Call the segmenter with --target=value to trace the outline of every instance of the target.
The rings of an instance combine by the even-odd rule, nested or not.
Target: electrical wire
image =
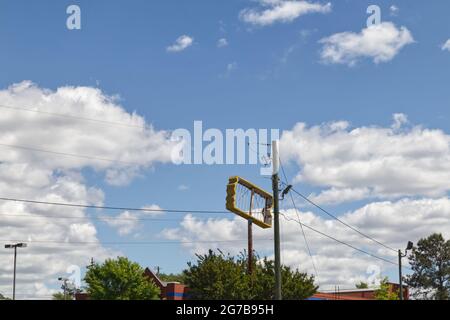
[[[192,210],[162,209],[140,208],[125,207],[103,206],[80,204],[60,202],[39,201],[35,200],[23,199],[3,197],[0,197],[0,201],[5,201],[26,203],[35,204],[49,205],[80,208],[95,209],[113,210],[126,211],[151,212],[172,213],[177,213],[208,214],[228,214],[228,211],[212,210]]]
[[[0,146],[3,147],[17,149],[34,152],[38,152],[52,154],[65,157],[70,157],[82,159],[95,160],[106,162],[110,162],[115,163],[122,164],[130,166],[145,166],[145,164],[135,162],[131,162],[119,160],[98,157],[86,155],[82,155],[62,152],[32,147],[10,144],[6,144],[0,143]]]
[[[284,213],[280,213],[285,219],[289,221],[293,221],[297,223],[301,226],[309,229],[321,235],[341,244],[372,257],[385,262],[398,266],[398,263],[392,261],[374,254],[372,253],[354,246],[336,238],[326,234],[316,229],[305,224],[300,221],[297,221],[288,217]],[[397,252],[397,250],[387,246],[377,240],[362,233],[358,230],[350,226],[333,215],[325,210],[326,214],[327,213],[337,220],[365,237],[370,239],[375,242],[387,248]],[[307,201],[316,206],[320,208],[323,212],[324,209],[314,203],[307,198],[303,196]],[[280,166],[282,170],[284,176],[287,181],[286,175],[280,158]],[[298,216],[298,211],[292,198],[297,214]],[[411,270],[410,268],[403,266],[402,268]],[[292,188],[295,193],[299,193]]]
[[[5,201],[19,202],[37,204],[51,205],[84,208],[96,209],[115,210],[130,211],[151,212],[160,212],[183,213],[204,213],[211,214],[213,213],[220,214],[229,213],[226,211],[186,210],[164,209],[135,208],[127,207],[98,206],[90,205],[67,203],[54,202],[30,200],[13,198],[0,197],[0,200]],[[398,265],[397,263],[391,261],[373,254],[364,250],[351,245],[343,241],[337,239],[300,222],[289,218],[285,215],[281,213],[281,214],[286,220],[298,223],[304,227],[309,229],[341,244],[360,252],[391,264]],[[124,242],[110,243],[111,244],[179,244],[184,242],[175,242],[154,242],[128,243]],[[76,244],[86,244],[86,242],[77,242],[71,243],[58,241],[55,243]],[[201,241],[188,242],[186,243],[198,243]],[[14,241],[12,240],[0,240],[1,241]],[[43,241],[43,243],[48,242],[53,243],[49,241]],[[212,241],[213,243],[217,243],[217,241]],[[248,241],[246,240],[238,240],[241,241]],[[37,240],[32,242],[38,242]],[[94,242],[97,244],[100,242]]]
[[[286,221],[291,221],[302,225],[306,228],[317,233],[334,241],[341,244],[353,249],[359,252],[367,255],[382,261],[398,266],[398,263],[392,261],[382,257],[376,255],[367,251],[354,246],[338,239],[322,232],[318,230],[303,223],[297,221],[297,220],[287,217],[284,213],[280,213],[280,215],[284,217]],[[406,268],[408,267],[404,267],[402,268]]]
[[[323,212],[330,217],[356,232],[362,236],[396,253],[398,252],[397,250],[372,237],[364,233],[352,226],[340,219],[338,217],[314,202],[293,188],[291,190],[296,194],[309,203]],[[286,178],[286,175],[280,159],[280,165],[283,173]]]
[[[0,239],[0,242],[23,243],[31,244],[35,243],[40,244],[46,244],[69,245],[169,245],[186,244],[209,243],[226,243],[247,242],[249,239],[223,240],[208,240],[186,241],[132,241],[134,242],[126,241],[67,241],[67,242],[59,240],[35,240],[13,239]],[[273,239],[253,239],[256,241],[273,241]]]
[[[94,122],[106,125],[126,127],[138,129],[143,129],[141,130],[148,129],[144,126],[135,125],[123,123],[104,120],[77,116],[69,114],[56,113],[47,111],[32,109],[33,108],[12,106],[0,104],[0,108],[19,111],[30,112],[39,114],[43,114],[51,116],[84,121]]]
[[[299,192],[293,188],[292,187],[292,191],[303,199],[331,217],[345,226],[351,229],[362,236],[382,246],[387,249],[396,253],[399,251],[386,244],[364,233],[352,226],[340,219],[336,216],[332,214],[331,213],[320,206],[316,204],[307,197],[303,195]]]
[[[148,218],[136,217],[128,218],[116,216],[115,217],[109,216],[92,216],[89,214],[83,217],[83,216],[78,217],[74,216],[65,216],[41,214],[34,214],[30,213],[22,214],[16,214],[0,213],[0,218],[3,217],[33,218],[40,219],[38,218],[47,219],[49,218],[54,219],[64,219],[83,220],[87,220],[112,221],[136,221],[159,222],[182,221],[199,221],[199,218],[189,218],[183,217],[175,219],[161,218]]]
[[[296,213],[298,222],[299,222],[303,236],[307,249],[309,255],[311,260],[312,265],[316,275],[317,282],[320,287],[320,280],[318,270],[315,264],[313,255],[308,241],[306,235],[305,231],[301,222],[299,213],[293,197],[291,193],[288,193],[290,197]],[[286,184],[288,183],[288,180],[280,159],[280,165],[282,169],[282,171]]]

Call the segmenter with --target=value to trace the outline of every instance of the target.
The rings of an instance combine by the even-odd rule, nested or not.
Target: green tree
[[[66,295],[66,297],[63,293],[59,292],[58,293],[54,293],[52,297],[52,300],[73,300],[73,297],[71,296]]]
[[[282,266],[281,274],[282,282],[282,295],[284,300],[303,300],[309,298],[317,291],[318,287],[314,285],[314,276],[307,275],[306,273],[302,273],[297,270],[293,270],[287,266]],[[256,264],[255,271],[250,280],[250,285],[253,299],[260,300],[270,300],[274,298],[275,276],[275,266],[274,261],[264,258],[260,263]]]
[[[247,258],[245,254],[241,254],[237,257],[226,255],[221,252],[216,253],[212,251],[205,255],[197,255],[197,264],[188,263],[188,269],[184,271],[185,282],[191,290],[190,294],[193,299],[231,300],[235,299],[240,300],[268,300],[273,298],[275,285],[274,278],[274,262],[265,258],[257,264],[258,259],[257,254],[254,260],[253,267],[253,274],[249,276],[248,271]],[[287,300],[300,300],[305,299],[311,296],[316,292],[317,288],[314,284],[314,277],[300,272],[297,270],[293,271],[288,266],[282,266],[282,280],[283,298]]]
[[[6,297],[1,294],[0,295],[0,300],[10,300],[10,299]]]
[[[245,264],[245,260],[241,258],[236,259],[232,256],[223,254],[222,252],[216,253],[210,250],[208,254],[202,255],[197,255],[197,264],[188,263],[188,269],[183,271],[185,283],[190,289],[189,293],[192,299],[201,300],[231,300],[235,299],[239,300],[248,299],[250,293],[248,283],[247,268]]]
[[[408,257],[413,273],[406,278],[406,282],[412,290],[413,296],[420,299],[449,300],[450,296],[450,240],[445,240],[441,234],[433,234],[426,238],[422,239],[418,241],[417,246],[413,248],[412,254]]]
[[[85,280],[87,284],[87,289],[90,299],[97,300],[150,300],[159,298],[160,291],[152,281],[144,276],[144,270],[136,263],[134,263],[124,257],[119,257],[116,259],[108,259],[102,265],[98,264],[91,265],[86,273]]]
[[[60,288],[64,291],[62,292],[58,292],[54,294],[53,295],[52,300],[74,300],[76,294],[81,292],[81,289],[77,288],[76,287],[74,283],[66,282],[64,282]]]
[[[368,284],[362,281],[361,281],[355,285],[357,289],[367,289],[369,288]]]
[[[399,293],[395,291],[391,291],[391,286],[389,285],[389,281],[387,277],[384,277],[380,282],[380,287],[377,291],[376,289],[374,296],[376,300],[398,300],[399,298]]]
[[[174,282],[185,283],[183,274],[170,274],[160,273],[156,276],[162,281],[169,282]]]

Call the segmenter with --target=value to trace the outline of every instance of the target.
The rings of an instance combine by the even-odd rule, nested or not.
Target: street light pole
[[[403,286],[402,267],[402,258],[407,256],[407,252],[413,249],[413,243],[410,241],[409,241],[405,250],[405,251],[404,255],[401,250],[398,250],[398,254],[399,276],[399,300],[404,300]]]
[[[17,243],[15,244],[9,244],[5,245],[5,248],[8,249],[14,249],[14,258],[13,285],[13,300],[15,300],[16,284],[16,270],[17,252],[17,248],[26,248],[28,244],[24,243]]]
[[[17,253],[17,246],[14,246],[14,268],[13,275],[14,273],[13,280],[13,300],[15,300],[15,296],[16,278],[16,269]]]
[[[64,297],[64,301],[68,300],[67,299],[67,284],[69,280],[69,279],[61,277],[59,277],[58,280],[63,282],[62,286]]]
[[[402,276],[402,260],[403,256],[401,250],[398,250],[398,254],[399,268],[399,288],[400,286],[399,293],[399,300],[403,300],[403,293]]]

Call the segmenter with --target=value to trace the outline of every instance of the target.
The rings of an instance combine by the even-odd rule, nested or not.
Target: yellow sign
[[[273,196],[259,187],[240,177],[236,176],[230,178],[227,187],[226,209],[252,222],[262,228],[271,228],[272,222],[272,218]]]

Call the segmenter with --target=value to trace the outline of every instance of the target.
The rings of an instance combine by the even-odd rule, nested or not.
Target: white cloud
[[[170,52],[180,52],[186,49],[192,45],[194,40],[192,37],[185,35],[183,35],[176,39],[175,43],[168,47],[167,46],[167,51]]]
[[[283,132],[281,140],[281,153],[285,162],[293,161],[301,168],[294,181],[329,189],[318,196],[322,201],[334,203],[342,196],[342,201],[376,197],[381,198],[392,198],[404,196],[420,196],[437,197],[445,195],[450,189],[450,136],[438,129],[427,129],[417,126],[400,127],[406,120],[406,116],[396,115],[393,127],[361,127],[350,129],[347,122],[336,122],[310,127],[303,123],[297,124],[292,130]]]
[[[133,214],[128,211],[126,211],[114,217],[106,216],[102,217],[103,221],[107,223],[111,227],[115,228],[120,236],[128,235],[138,229],[139,223],[139,219],[137,214],[133,213]]]
[[[40,88],[27,80],[0,91],[1,116],[0,121],[0,172],[0,196],[5,197],[46,201],[103,205],[104,197],[102,190],[89,186],[83,175],[84,169],[94,170],[98,176],[104,174],[106,182],[117,184],[129,182],[133,177],[159,162],[170,162],[173,146],[166,132],[156,130],[140,116],[126,112],[114,98],[107,96],[97,89],[86,87],[61,87],[54,91]],[[0,201],[0,240],[29,240],[29,247],[20,251],[19,274],[17,292],[25,293],[30,297],[36,294],[50,294],[58,276],[64,275],[70,265],[86,266],[92,256],[98,261],[118,253],[104,247],[99,241],[96,228],[83,208],[61,207]],[[12,256],[10,251],[0,250],[0,293],[9,294],[12,274]],[[4,146],[23,146],[58,152],[54,154]],[[81,245],[68,245],[63,243],[81,241],[90,243]],[[11,109],[4,106],[34,110],[39,112]],[[62,154],[86,155],[83,159]],[[122,227],[121,232],[127,233],[126,227]],[[98,158],[118,161],[103,161]],[[39,241],[52,241],[47,244]],[[101,119],[95,121],[85,119]]]
[[[181,184],[183,185],[179,185],[177,189],[180,191],[185,191],[189,190],[189,186],[185,185]]]
[[[397,113],[393,115],[394,124],[393,122],[392,128],[396,130],[399,130],[401,127],[409,122],[408,119],[407,115],[401,113]]]
[[[373,197],[370,188],[337,188],[333,187],[323,191],[318,194],[311,194],[308,198],[315,203],[323,205],[324,204],[331,205],[349,202],[357,201]]]
[[[343,214],[340,218],[365,233],[395,248],[403,248],[408,240],[416,241],[435,232],[441,232],[447,239],[450,235],[450,201],[447,197],[440,199],[423,199],[417,200],[405,199],[395,202],[378,202],[369,204],[357,210]],[[367,271],[379,267],[384,274],[396,271],[396,266],[380,261],[341,245],[310,230],[304,229],[311,247],[315,264],[318,270],[321,289],[332,288],[336,285],[351,288],[360,280],[368,281]],[[199,220],[188,214],[178,228],[164,230],[162,234],[166,239],[185,241],[209,241],[213,239],[230,242],[204,243],[187,243],[183,245],[193,254],[205,252],[211,248],[220,248],[224,251],[236,254],[246,249],[247,223],[241,218]],[[386,249],[361,236],[334,220],[326,220],[311,212],[300,212],[300,220],[305,224],[357,247],[362,248],[396,263],[396,253]],[[312,263],[305,246],[299,225],[281,218],[282,244],[282,262],[313,274]],[[273,249],[273,229],[264,230],[254,227],[254,239],[268,239],[268,241],[255,240],[254,247],[258,252],[270,255]],[[282,211],[286,216],[296,220],[296,212],[292,209]],[[232,242],[235,240],[244,240],[241,242]]]
[[[36,295],[51,294],[51,287],[58,276],[64,275],[69,266],[76,265],[81,268],[87,265],[91,257],[102,260],[116,253],[103,247],[98,238],[96,228],[87,216],[83,209],[15,203],[1,201],[0,206],[0,218],[1,222],[0,237],[3,243],[7,240],[24,240],[28,242],[28,247],[19,251],[19,257],[17,291],[21,298],[32,297]],[[0,194],[44,201],[51,201],[94,204],[101,204],[103,200],[103,195],[101,191],[95,188],[88,188],[81,180],[69,175],[62,175],[55,172],[46,172],[32,164],[28,164],[23,176],[26,180],[30,172],[32,177],[46,174],[46,183],[39,181],[39,187],[35,184],[37,180],[29,184],[23,184],[21,180],[11,179],[0,184]],[[0,250],[0,292],[5,295],[10,295],[10,290],[13,264],[12,251]],[[84,245],[66,245],[65,242],[90,242]],[[38,241],[52,241],[46,244]],[[2,167],[9,166],[3,162]],[[61,216],[70,218],[60,219]]]
[[[445,51],[445,50],[450,51],[450,39],[448,39],[442,47],[442,50]]]
[[[226,38],[222,38],[218,40],[217,45],[218,48],[222,48],[228,46],[228,40]]]
[[[135,113],[129,114],[117,103],[117,99],[104,95],[99,89],[87,87],[62,87],[54,91],[40,88],[27,80],[0,91],[0,105],[29,109],[56,114],[67,114],[71,117],[56,117],[44,113],[21,111],[2,108],[0,145],[2,149],[8,151],[2,153],[2,162],[20,164],[39,163],[40,168],[51,170],[57,169],[64,170],[78,169],[89,167],[106,172],[106,180],[112,184],[122,184],[127,182],[142,170],[159,162],[170,162],[173,145],[167,132],[157,131],[150,125],[146,124],[145,119]],[[52,155],[48,153],[10,147],[6,146],[17,146],[56,152],[60,155]],[[78,118],[99,119],[104,122],[92,121],[80,121]],[[63,155],[81,155],[81,158]]]
[[[143,214],[149,216],[158,216],[163,215],[165,214],[162,207],[159,206],[155,204],[151,204],[153,205],[147,205],[141,208],[150,211],[144,211]],[[152,211],[153,210],[155,211]]]
[[[409,44],[414,43],[413,37],[410,31],[405,27],[397,28],[392,22],[384,22],[378,25],[373,25],[364,29],[360,33],[348,32],[338,33],[319,41],[323,46],[321,53],[322,60],[327,63],[354,65],[361,59],[366,58],[372,59],[376,63],[387,62],[391,60],[400,52],[402,48]]]
[[[240,19],[249,24],[260,26],[264,26],[271,25],[277,22],[282,22],[284,23],[291,22],[303,15],[314,13],[327,13],[331,11],[331,3],[324,4],[307,1],[287,0],[259,0],[260,8],[257,9],[253,8],[246,8],[240,12]]]
[[[141,208],[149,211],[136,211],[132,212],[128,211],[125,211],[115,216],[109,216],[103,215],[101,218],[105,223],[116,230],[120,236],[125,236],[129,235],[133,233],[137,235],[136,231],[142,227],[140,220],[145,217],[151,216],[155,217],[156,216],[164,215],[163,209],[157,205],[149,205]],[[152,212],[151,210],[156,210]]]
[[[400,10],[398,6],[394,5],[391,5],[389,9],[390,10],[390,14],[393,16],[397,16]]]

